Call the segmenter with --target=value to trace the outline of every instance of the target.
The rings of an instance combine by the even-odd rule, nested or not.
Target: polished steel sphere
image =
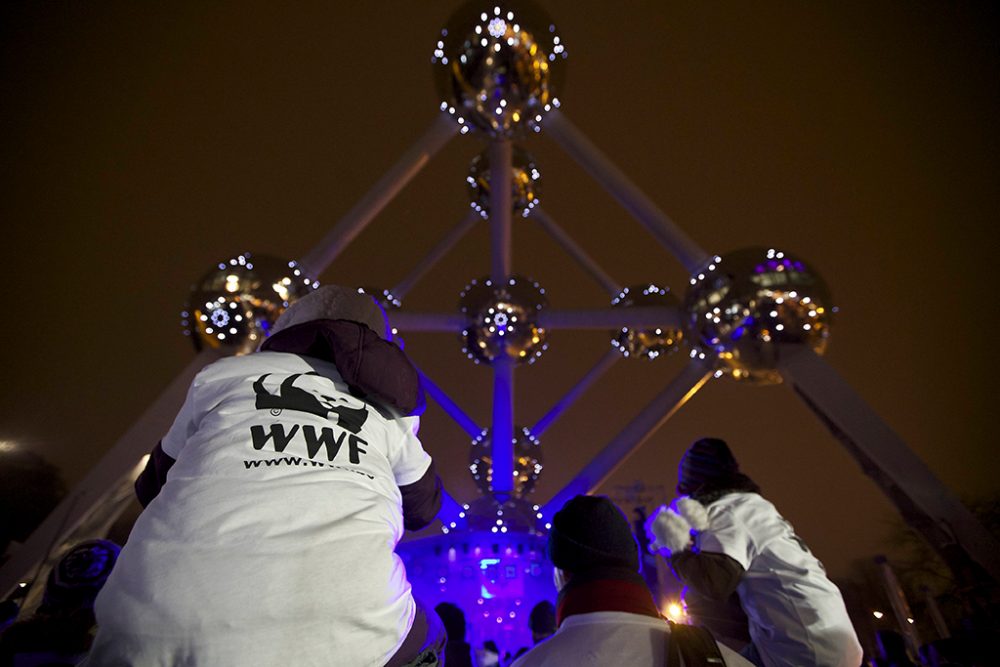
[[[540,174],[531,155],[520,147],[515,146],[512,152],[512,171],[511,180],[513,213],[526,217],[539,202],[540,182]],[[488,149],[473,159],[467,180],[471,206],[485,218],[489,218],[491,169]]]
[[[543,467],[540,441],[526,427],[515,427],[514,448],[514,481],[513,498],[523,498],[532,491]],[[478,489],[485,495],[492,494],[492,455],[490,430],[486,429],[472,443],[469,468]]]
[[[775,368],[781,344],[805,344],[821,355],[826,349],[832,315],[835,311],[828,288],[820,276],[802,260],[778,249],[750,248],[712,259],[692,277],[684,306],[692,357],[716,360],[718,371],[737,379],[762,384],[781,383],[781,376]]]
[[[457,10],[439,36],[432,55],[441,108],[451,114],[467,133],[471,126],[497,138],[519,136],[530,130],[538,131],[544,114],[559,105],[556,92],[562,81],[562,64],[568,53],[554,24],[544,11],[533,2],[525,0],[498,1],[494,2],[467,2]]]
[[[192,288],[186,309],[182,314],[182,324],[198,350],[204,347],[226,350],[230,354],[243,354],[253,351],[269,333],[272,325],[289,304],[318,286],[318,282],[305,275],[296,262],[245,253],[226,262],[221,262],[211,270]]]
[[[612,338],[612,345],[626,357],[639,357],[651,360],[677,350],[683,337],[683,330],[673,326],[666,326],[657,328],[638,330],[624,327]],[[612,307],[619,308],[654,306],[679,309],[680,303],[676,296],[666,287],[661,287],[651,283],[624,288],[612,301]]]
[[[477,364],[482,362],[491,363],[503,353],[518,363],[533,363],[547,347],[545,330],[538,325],[538,315],[547,304],[543,289],[535,282],[515,275],[504,284],[496,285],[490,279],[474,280],[461,292],[459,308],[468,320],[462,332],[463,352]]]

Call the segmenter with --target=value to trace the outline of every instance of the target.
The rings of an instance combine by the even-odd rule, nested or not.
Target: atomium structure
[[[470,437],[469,470],[481,495],[464,501],[448,497],[440,515],[442,536],[401,546],[413,584],[429,582],[423,592],[443,600],[472,586],[471,608],[501,626],[551,587],[539,549],[552,516],[568,498],[594,490],[707,382],[717,378],[760,384],[788,383],[896,505],[903,517],[957,570],[971,563],[1000,580],[1000,548],[973,516],[823,359],[835,311],[828,288],[809,261],[778,247],[749,248],[718,256],[704,251],[570,122],[557,97],[568,52],[554,22],[530,2],[466,2],[435,39],[432,58],[441,114],[428,129],[310,252],[296,262],[242,254],[213,268],[195,286],[183,318],[186,329],[200,353],[3,568],[0,588],[9,589],[41,561],[57,557],[60,546],[106,530],[127,502],[147,445],[168,427],[194,374],[221,354],[253,350],[284,306],[317,285],[316,279],[444,144],[458,135],[487,144],[466,174],[471,210],[398,285],[363,288],[385,304],[392,325],[400,331],[434,331],[457,336],[469,361],[490,366],[493,376],[493,415],[488,428],[476,423],[428,377],[422,377],[427,392]],[[659,284],[620,286],[540,207],[541,175],[534,159],[514,142],[537,131],[546,133],[680,262],[690,277],[681,297]],[[540,503],[529,498],[543,464],[545,430],[617,360],[624,357],[652,359],[681,350],[690,357],[687,366],[552,498]],[[514,424],[513,374],[545,353],[549,331],[574,328],[607,329],[612,349],[535,425]],[[609,295],[609,302],[585,311],[560,310],[548,301],[543,285],[511,271],[511,224],[520,215],[541,226]],[[470,276],[455,313],[418,313],[405,310],[406,294],[483,217],[489,219],[490,275]]]

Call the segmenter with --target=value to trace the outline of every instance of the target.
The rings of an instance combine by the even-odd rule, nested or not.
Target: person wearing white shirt
[[[443,649],[444,635],[433,611],[420,608],[414,600],[402,561],[393,551],[405,529],[419,529],[433,520],[441,504],[441,483],[417,435],[423,400],[418,374],[401,349],[390,341],[385,313],[371,297],[339,286],[325,286],[297,300],[282,314],[258,352],[218,361],[199,372],[172,427],[155,449],[135,488],[144,507],[115,569],[95,603],[99,630],[87,665],[404,665]]]
[[[708,437],[695,442],[681,459],[677,492],[683,496],[674,503],[675,509],[661,508],[646,525],[654,548],[668,559],[680,580],[708,599],[725,600],[735,592],[746,615],[752,642],[742,653],[762,667],[859,667],[864,655],[839,590],[828,578],[822,565],[771,503],[761,496],[759,487],[739,469],[738,463],[724,441]]]
[[[554,515],[547,545],[548,556],[555,568],[554,579],[559,592],[556,610],[557,631],[515,661],[511,667],[591,667],[626,664],[631,667],[658,667],[662,665],[726,665],[730,667],[750,667],[750,663],[728,648],[715,642],[707,632],[680,625],[671,626],[659,613],[639,571],[638,548],[627,519],[607,497],[576,496]]]

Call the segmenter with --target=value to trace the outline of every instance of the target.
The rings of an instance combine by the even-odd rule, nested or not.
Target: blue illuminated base
[[[553,583],[552,568],[545,555],[546,536],[523,532],[495,533],[487,531],[470,532],[456,531],[451,533],[398,544],[397,551],[403,560],[415,595],[431,608],[444,601],[454,603],[464,611],[467,621],[467,640],[474,649],[480,649],[486,640],[495,640],[502,657],[507,651],[513,655],[520,647],[532,647],[531,631],[528,626],[529,614],[534,605],[543,600],[556,602],[556,591]]]

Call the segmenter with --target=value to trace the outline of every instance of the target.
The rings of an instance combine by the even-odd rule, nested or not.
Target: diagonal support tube
[[[460,223],[454,227],[402,281],[390,290],[391,294],[401,302],[409,292],[420,279],[449,252],[476,223],[481,220],[481,215],[475,211],[470,211]]]
[[[479,437],[483,430],[437,385],[426,376],[422,371],[418,371],[422,385],[427,392],[444,411],[450,417],[473,439]]]
[[[809,348],[802,346],[785,346],[780,352],[779,369],[783,377],[848,451],[895,505],[909,525],[923,536],[964,583],[975,582],[975,568],[969,568],[971,558],[996,581],[1000,583],[1000,544],[926,465],[830,365]]]
[[[578,495],[592,493],[641,445],[661,426],[681,408],[711,377],[712,371],[701,363],[692,361],[631,422],[540,510],[546,521],[551,521],[552,516],[569,500]]]
[[[694,273],[707,262],[710,256],[693,241],[578,129],[557,109],[551,109],[545,117],[544,130],[593,178],[597,181],[670,252],[677,258],[689,273]]]
[[[535,220],[581,267],[589,275],[607,292],[613,296],[620,294],[621,286],[615,281],[575,242],[573,238],[548,215],[540,206],[531,211],[529,218]]]
[[[315,247],[301,259],[300,264],[308,275],[318,277],[371,221],[458,131],[459,126],[446,114],[441,113],[424,134],[375,184],[337,223]]]
[[[533,435],[540,438],[545,431],[595,382],[623,356],[615,349],[609,349],[600,359],[540,420],[530,429]]]
[[[121,503],[108,502],[123,488],[128,488],[142,469],[137,466],[156,444],[156,439],[166,433],[183,403],[189,387],[198,371],[221,356],[214,350],[203,350],[171,382],[152,404],[36,529],[28,539],[0,569],[0,595],[4,595],[66,541],[85,522],[91,525],[110,525],[124,507]],[[98,537],[94,534],[78,535],[79,539]]]

